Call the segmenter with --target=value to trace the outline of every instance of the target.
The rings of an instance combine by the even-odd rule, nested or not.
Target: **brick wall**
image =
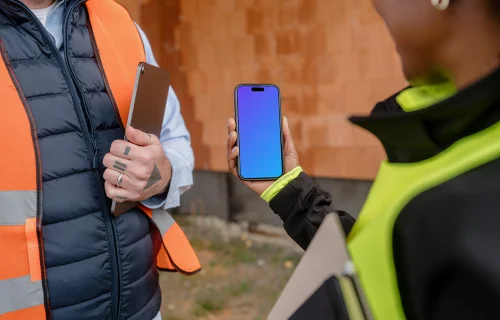
[[[371,7],[370,0],[249,0],[122,0],[149,36],[160,64],[172,73],[174,85],[182,104],[182,111],[192,135],[197,169],[217,171],[226,171],[225,150],[227,118],[232,115],[233,89],[239,83],[276,83],[281,89],[284,113],[288,118],[300,156],[301,163],[307,172],[314,176],[354,179],[373,179],[384,153],[377,141],[368,134],[350,125],[346,120],[347,115],[367,113],[375,102],[388,96],[405,85],[393,44],[382,22]]]

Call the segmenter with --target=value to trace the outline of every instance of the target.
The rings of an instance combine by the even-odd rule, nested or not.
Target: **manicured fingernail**
[[[233,148],[231,151],[232,154],[236,149],[237,147],[236,146],[234,147]]]
[[[229,118],[228,121],[228,126],[232,125],[231,124],[231,118]]]
[[[229,137],[230,139],[232,137],[233,133],[234,132],[230,132]]]

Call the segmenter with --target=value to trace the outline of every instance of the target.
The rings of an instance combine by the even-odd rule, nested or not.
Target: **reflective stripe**
[[[163,237],[165,234],[175,222],[175,221],[169,213],[162,209],[156,209],[152,211],[152,220],[156,223]]]
[[[9,225],[21,225],[25,224],[27,218],[36,218],[36,213],[37,195],[36,191],[0,191],[0,225],[8,226]]]
[[[29,275],[23,277],[0,281],[0,315],[10,312],[16,311],[44,304],[43,290],[41,281],[31,282],[31,278]]]

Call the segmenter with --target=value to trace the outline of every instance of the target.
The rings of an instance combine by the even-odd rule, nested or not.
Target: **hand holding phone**
[[[243,180],[253,181],[260,180],[275,180],[284,174],[283,161],[282,128],[280,97],[279,87],[272,85],[238,85],[235,90],[235,113],[238,136],[237,144],[240,152],[237,165],[239,177]]]
[[[235,88],[235,115],[237,120],[230,118],[228,125],[227,157],[229,170],[249,187],[260,195],[277,179],[283,174],[290,171],[299,165],[297,153],[293,143],[287,120],[281,116],[279,90],[275,85],[241,85]],[[269,89],[268,94],[256,95],[262,93]]]

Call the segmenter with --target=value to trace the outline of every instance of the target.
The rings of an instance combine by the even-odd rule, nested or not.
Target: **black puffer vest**
[[[124,132],[102,71],[84,0],[68,0],[64,23],[64,58],[53,44],[50,36],[29,9],[18,0],[1,0],[0,5],[0,38],[2,49],[9,60],[35,121],[42,163],[43,197],[43,237],[50,305],[53,319],[141,319],[150,320],[159,312],[161,296],[155,259],[161,244],[153,235],[149,221],[139,209],[134,209],[115,219],[110,213],[110,202],[104,192],[102,175],[104,170],[102,160],[114,140],[123,138]]]

